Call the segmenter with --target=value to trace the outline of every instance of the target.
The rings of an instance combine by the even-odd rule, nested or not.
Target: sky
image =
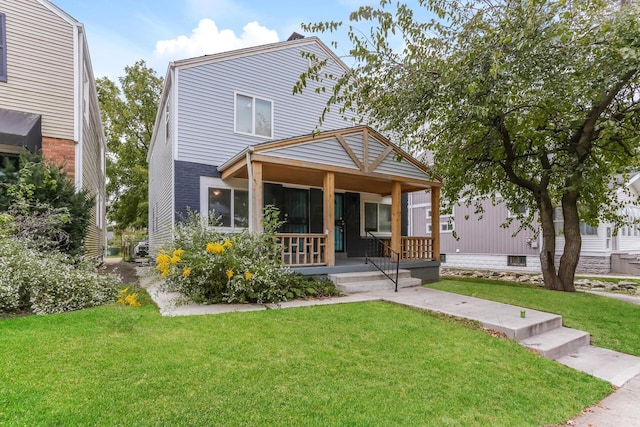
[[[376,0],[327,0],[321,1],[289,0],[67,0],[51,0],[54,4],[82,23],[85,27],[95,78],[105,76],[115,81],[124,74],[124,68],[143,58],[159,76],[164,77],[169,62],[177,60],[251,46],[286,40],[294,31],[308,36],[317,35],[329,46],[332,41],[338,41],[337,55],[343,56],[348,52],[349,44],[344,32],[340,35],[304,33],[300,27],[301,22],[342,21],[348,23],[349,13],[366,4],[377,5]]]

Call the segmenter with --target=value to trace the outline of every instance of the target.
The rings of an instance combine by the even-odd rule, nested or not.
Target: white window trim
[[[257,96],[242,92],[234,91],[233,108],[233,129],[234,133],[243,135],[247,135],[265,139],[273,139],[274,137],[275,122],[274,111],[274,100],[266,98]],[[260,135],[255,133],[255,102],[256,98],[263,101],[270,102],[271,106],[271,135],[269,136]],[[252,125],[253,133],[242,132],[237,130],[236,122],[237,120],[237,96],[239,95],[244,96],[252,98],[252,109],[253,113],[252,118]]]
[[[440,222],[440,233],[452,233],[455,229],[455,222],[452,218],[450,225],[449,223],[449,219],[445,218],[446,220]],[[447,227],[447,230],[443,229],[443,225]],[[449,224],[451,227],[451,229],[449,229]]]
[[[391,197],[383,197],[375,195],[362,193],[360,199],[360,231],[361,237],[366,237],[365,224],[365,203],[375,203],[379,205],[382,204],[391,206]],[[374,236],[379,237],[391,237],[391,232],[371,232]]]
[[[248,182],[245,180],[231,180],[227,183],[218,178],[202,176],[200,178],[200,213],[203,223],[207,225],[209,224],[209,212],[208,208],[209,204],[208,193],[209,188],[215,188],[235,190],[248,191]],[[230,233],[243,231],[247,229],[246,227],[235,227],[232,220],[232,225],[229,227],[211,227],[214,229],[223,232],[228,232]],[[232,219],[234,216],[235,209],[234,206],[234,198],[232,192],[231,202],[232,214]]]

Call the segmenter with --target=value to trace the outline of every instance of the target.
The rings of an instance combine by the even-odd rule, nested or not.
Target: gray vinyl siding
[[[103,255],[106,244],[106,187],[104,150],[105,142],[94,79],[88,75],[88,105],[83,105],[80,110],[88,109],[88,116],[82,115],[83,126],[82,141],[82,187],[95,197],[95,201],[85,241],[86,257],[99,257]]]
[[[273,124],[274,140],[310,134],[318,125],[318,121],[330,93],[318,94],[313,90],[317,83],[311,81],[302,95],[292,95],[292,90],[299,77],[308,67],[308,60],[300,55],[301,50],[313,51],[324,57],[326,53],[315,42],[302,45],[296,44],[285,49],[266,51],[247,56],[228,59],[223,61],[176,69],[178,85],[178,115],[179,141],[177,160],[215,165],[220,165],[247,146],[270,140],[266,138],[234,133],[234,104],[235,92],[273,101]],[[336,112],[328,114],[322,128],[327,129],[343,128],[349,125]],[[341,68],[334,64],[330,67],[335,74],[341,73]]]
[[[166,136],[166,127],[165,114],[158,114],[159,122],[151,146],[152,151],[149,157],[149,236],[150,254],[154,254],[164,245],[172,241],[174,225],[174,172],[173,143],[175,132],[170,122],[170,137],[168,142]],[[166,104],[164,103],[159,106],[159,112],[164,112]],[[172,88],[169,83],[164,89],[170,93]],[[172,98],[170,94],[166,102],[172,103]]]
[[[426,173],[404,159],[398,162],[395,155],[393,152],[389,154],[375,170],[375,172],[391,175],[407,177],[409,178],[424,179],[426,175]]]
[[[327,140],[315,141],[310,143],[297,145],[265,152],[265,154],[271,154],[290,159],[321,163],[353,169],[357,169],[357,166],[344,150],[344,149],[336,139],[325,139]]]
[[[6,42],[7,82],[0,82],[0,108],[18,110],[42,115],[42,135],[51,137],[74,140],[74,26],[36,0],[0,0],[0,11],[6,15]]]
[[[539,248],[533,248],[527,243],[526,238],[533,239],[533,232],[525,229],[512,238],[513,233],[518,229],[518,223],[514,220],[512,224],[506,228],[501,227],[508,217],[508,210],[503,204],[493,206],[489,200],[483,203],[485,211],[480,221],[474,211],[473,207],[456,206],[454,210],[454,228],[459,239],[457,241],[451,232],[441,232],[441,253],[455,253],[457,249],[461,253],[474,253],[520,255],[535,255],[539,253]],[[446,219],[442,218],[441,223]]]

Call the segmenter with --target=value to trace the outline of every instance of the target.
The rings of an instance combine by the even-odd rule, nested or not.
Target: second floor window
[[[271,138],[273,137],[273,104],[271,101],[237,93],[235,99],[235,131],[239,133],[243,133],[261,136]]]

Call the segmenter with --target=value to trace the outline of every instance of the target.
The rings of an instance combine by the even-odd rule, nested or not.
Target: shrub
[[[61,167],[47,162],[39,155],[24,153],[20,158],[20,168],[16,171],[11,164],[0,165],[0,211],[7,211],[15,218],[16,234],[28,237],[33,241],[50,245],[59,250],[74,256],[82,255],[84,248],[84,242],[94,201],[86,192],[76,192],[75,186]]]
[[[272,207],[265,207],[264,232],[259,234],[246,231],[236,234],[226,234],[203,225],[199,216],[190,212],[188,219],[176,227],[174,246],[162,249],[156,256],[156,268],[164,279],[163,289],[179,292],[195,302],[214,303],[273,303],[295,298],[334,295],[338,293],[330,282],[322,282],[312,279],[305,279],[283,266],[279,256],[279,247],[275,235],[275,231],[279,224],[277,210]]]
[[[8,313],[25,310],[36,314],[55,313],[80,309],[110,302],[116,299],[118,282],[115,277],[99,275],[93,266],[87,263],[74,264],[70,256],[54,251],[39,251],[30,246],[25,240],[10,236],[0,235],[0,305],[0,312]]]

